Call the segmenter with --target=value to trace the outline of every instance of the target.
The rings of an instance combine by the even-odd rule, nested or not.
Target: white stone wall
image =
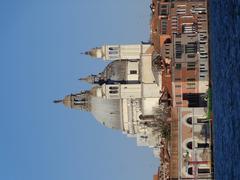
[[[140,59],[140,55],[142,51],[144,52],[151,46],[147,44],[146,45],[138,44],[130,44],[128,45],[106,45],[102,46],[101,50],[102,52],[102,57],[104,60],[108,60],[113,61],[111,60],[126,59],[131,60],[136,59]],[[100,55],[99,56],[101,59]]]

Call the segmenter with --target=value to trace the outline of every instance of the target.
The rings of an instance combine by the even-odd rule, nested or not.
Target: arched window
[[[167,44],[171,43],[171,39],[169,38],[165,40],[164,43],[165,44],[166,44],[169,43]]]
[[[190,125],[192,125],[193,122],[191,121],[193,121],[192,118],[193,117],[190,117],[186,119],[186,122]]]
[[[193,175],[193,168],[191,167],[189,167],[187,172],[188,172],[189,175]]]
[[[191,141],[186,144],[186,145],[188,149],[192,149],[192,141]]]

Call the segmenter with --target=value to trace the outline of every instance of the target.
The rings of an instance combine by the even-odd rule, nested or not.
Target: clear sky
[[[149,33],[150,11],[149,7],[150,1],[127,0],[0,0],[0,69],[1,90],[0,147],[0,180],[7,180],[139,180],[145,180],[152,179],[152,175],[157,170],[158,160],[154,159],[150,149],[136,146],[136,141],[125,136],[121,132],[103,127],[88,113],[67,109],[61,105],[52,104],[52,101],[72,92],[77,92],[82,89],[89,88],[89,85],[80,82],[76,79],[92,73],[99,73],[106,64],[99,60],[91,59],[85,56],[81,56],[80,52],[102,44],[129,43],[136,43],[149,40]]]

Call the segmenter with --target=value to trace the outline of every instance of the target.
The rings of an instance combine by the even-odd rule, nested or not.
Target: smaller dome
[[[54,103],[63,103],[64,105],[65,106],[71,108],[72,108],[72,96],[70,95],[68,95],[63,98],[65,99],[59,100],[55,100]]]
[[[89,111],[90,107],[89,99],[90,93],[90,91],[82,91],[78,93],[65,96],[63,100],[57,100],[53,102],[56,103],[60,103],[64,104],[65,107],[68,107],[72,109],[78,109],[86,111]]]
[[[71,109],[72,105],[72,99],[70,95],[69,95],[65,96],[65,98],[63,99],[63,103],[66,107],[70,107]]]
[[[115,61],[114,61],[107,65],[107,66],[101,74],[101,75],[105,77],[104,78],[115,81],[119,81],[126,80],[127,72],[127,65],[128,61],[124,60],[117,60]]]
[[[87,52],[87,54],[93,57],[96,57],[97,55],[97,50],[96,49],[92,49],[92,50]]]
[[[85,55],[89,55],[94,58],[102,58],[103,54],[101,48],[99,47],[95,47],[97,48],[94,48],[89,51],[85,52]]]

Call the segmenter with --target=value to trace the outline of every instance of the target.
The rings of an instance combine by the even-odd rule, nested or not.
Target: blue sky
[[[82,89],[90,88],[88,84],[80,83],[77,79],[92,73],[99,73],[107,63],[80,55],[81,51],[104,44],[127,43],[137,43],[142,40],[146,41],[149,39],[150,1],[128,0],[33,0],[0,0],[0,7],[1,36],[0,43],[1,50],[0,57],[1,102],[0,139],[1,144],[0,153],[0,179],[7,180],[93,180],[97,179],[106,180],[141,180],[152,179],[153,173],[157,170],[158,162],[153,156],[150,149],[137,147],[135,140],[128,138],[120,132],[103,127],[88,113],[67,109],[60,105],[56,105],[51,102],[72,92],[77,92]]]

